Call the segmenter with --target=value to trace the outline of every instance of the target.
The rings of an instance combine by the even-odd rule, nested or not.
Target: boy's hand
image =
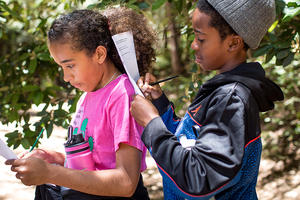
[[[24,185],[29,185],[27,186],[34,185],[39,185],[43,184],[47,182],[47,176],[49,175],[47,164],[48,166],[47,162],[46,162],[41,159],[35,157],[32,157],[25,159],[8,160],[4,163],[7,165],[11,165],[11,171],[16,172],[16,178],[20,179]]]
[[[133,100],[131,104],[130,110],[132,115],[139,124],[144,127],[153,119],[157,117],[159,117],[159,113],[155,107],[150,101],[139,95],[135,95]]]
[[[162,91],[159,85],[160,84],[157,84],[153,86],[150,85],[150,83],[156,82],[156,78],[151,74],[150,73],[146,73],[144,78],[143,75],[137,82],[137,84],[147,99],[152,100],[154,100],[158,98],[162,95]]]

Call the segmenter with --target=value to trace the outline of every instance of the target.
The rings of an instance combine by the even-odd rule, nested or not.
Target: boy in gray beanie
[[[140,125],[145,127],[142,137],[144,143],[151,153],[157,164],[163,178],[164,194],[164,199],[177,200],[189,199],[256,200],[257,195],[255,190],[262,150],[260,135],[260,127],[259,112],[264,112],[274,108],[274,101],[283,100],[283,94],[280,88],[273,82],[265,77],[265,71],[258,62],[246,63],[246,52],[248,48],[257,48],[267,30],[274,20],[275,16],[275,0],[199,0],[193,15],[192,22],[195,38],[191,46],[195,53],[195,61],[205,71],[218,71],[217,75],[202,85],[183,118],[179,119],[175,114],[173,105],[167,98],[159,86],[151,86],[150,83],[156,81],[155,77],[149,74],[139,80],[138,84],[146,95],[151,95],[152,102],[140,96],[135,96],[131,106],[131,113]]]

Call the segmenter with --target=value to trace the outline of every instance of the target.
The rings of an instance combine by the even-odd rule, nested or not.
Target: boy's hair
[[[218,30],[219,33],[222,40],[224,40],[225,39],[227,35],[235,34],[238,35],[235,32],[224,19],[206,0],[199,0],[197,4],[197,8],[202,12],[209,16],[210,16],[210,24],[208,24]]]
[[[70,43],[74,49],[79,51],[84,50],[88,55],[92,55],[95,51],[98,46],[104,46],[107,50],[107,54],[110,59],[115,65],[119,70],[120,72],[125,73],[125,70],[113,41],[111,32],[115,32],[114,27],[109,27],[109,23],[107,17],[95,11],[85,9],[87,10],[76,10],[68,14],[61,16],[54,21],[50,28],[48,32],[48,39],[49,43],[55,42],[66,43]],[[139,69],[143,73],[147,72],[151,62],[155,56],[153,51],[151,53],[151,59],[148,59],[146,64],[142,63],[138,63]],[[138,55],[137,53],[138,60],[142,61],[146,60],[143,58],[148,56],[149,52],[140,51]],[[135,47],[139,49],[145,44],[141,43],[135,43]],[[131,26],[126,31],[133,29],[139,29],[139,27]],[[123,14],[120,9],[116,14],[121,17]],[[119,23],[119,21],[113,22],[113,18],[110,23],[110,24]],[[133,38],[137,37],[133,31]],[[142,32],[143,27],[140,27]]]
[[[152,62],[155,61],[155,52],[154,45],[156,42],[156,35],[153,30],[149,25],[145,16],[131,9],[124,7],[111,7],[106,9],[101,13],[108,18],[111,32],[112,35],[128,31],[132,31],[134,38],[134,42],[137,60],[138,65],[140,74],[144,76],[146,72],[148,72],[151,67]]]
[[[260,42],[266,33],[269,27],[271,26],[275,19],[276,13],[275,0],[199,0],[198,3],[206,1],[208,3],[218,12],[234,31],[236,33],[243,38],[244,42],[251,48],[254,49],[258,47]]]
[[[232,28],[218,12],[205,0],[199,0],[197,4],[197,9],[198,7],[199,11],[204,13],[210,17],[210,23],[209,25],[214,28],[218,31],[221,39],[223,40],[229,35],[238,35]],[[244,49],[246,50],[249,48],[247,44],[245,42],[244,44]]]

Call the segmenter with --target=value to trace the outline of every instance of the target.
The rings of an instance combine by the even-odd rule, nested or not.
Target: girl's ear
[[[244,43],[243,44],[243,40],[240,36],[236,35],[230,35],[232,36],[228,36],[231,38],[227,41],[229,42],[228,47],[228,51],[231,52],[237,51],[241,49],[243,49]]]
[[[104,64],[102,63],[106,60],[107,54],[107,50],[103,45],[102,47],[101,45],[97,47],[95,51],[94,57],[98,63],[99,64]]]

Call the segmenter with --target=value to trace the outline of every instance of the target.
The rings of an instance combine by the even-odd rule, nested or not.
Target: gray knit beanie
[[[250,48],[255,49],[258,47],[260,42],[266,33],[269,27],[271,26],[275,19],[276,13],[275,4],[275,0],[206,0],[226,21],[233,29],[238,35],[242,37],[244,41]]]

